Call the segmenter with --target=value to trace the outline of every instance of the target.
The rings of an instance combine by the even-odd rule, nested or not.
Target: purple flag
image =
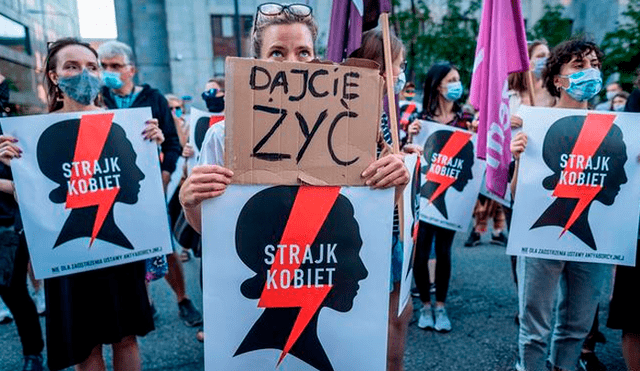
[[[478,139],[478,157],[487,160],[487,174],[486,183],[488,190],[504,198],[508,181],[508,168],[511,160],[510,145],[511,138],[508,87],[508,77],[509,73],[529,70],[529,64],[524,23],[521,11],[521,0],[484,0],[483,10],[475,57],[471,88],[470,101],[479,112]]]
[[[381,12],[391,12],[391,6],[390,0],[333,0],[330,30],[328,42],[327,59],[339,63],[347,56],[361,46],[362,33],[377,26],[379,16]]]

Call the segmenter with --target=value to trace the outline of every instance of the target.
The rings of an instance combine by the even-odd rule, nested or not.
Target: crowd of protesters
[[[87,43],[66,37],[49,45],[44,76],[49,112],[71,112],[151,106],[153,119],[146,122],[143,137],[160,145],[162,180],[166,191],[174,171],[181,177],[179,186],[166,195],[171,225],[180,225],[180,236],[188,227],[193,238],[181,247],[175,242],[173,254],[144,261],[44,280],[44,285],[29,275],[29,254],[12,181],[11,159],[21,157],[20,142],[4,134],[0,139],[0,234],[3,239],[15,238],[15,250],[1,253],[11,255],[10,283],[0,285],[0,324],[15,320],[24,353],[24,370],[42,370],[45,342],[37,315],[46,315],[46,343],[48,368],[55,371],[75,365],[76,370],[106,370],[102,347],[109,343],[113,349],[113,370],[138,370],[142,368],[137,339],[154,330],[155,307],[147,289],[150,282],[164,277],[175,294],[179,317],[190,327],[202,326],[203,318],[187,295],[182,262],[190,259],[191,251],[199,257],[202,201],[222,195],[233,180],[233,172],[224,167],[224,121],[211,127],[205,136],[198,165],[188,175],[185,167],[177,166],[180,157],[193,157],[193,148],[188,139],[188,111],[182,99],[174,95],[163,96],[156,88],[134,84],[136,68],[131,48],[120,42],[106,42],[96,51]],[[517,321],[519,325],[517,370],[577,370],[593,371],[604,369],[595,354],[595,343],[601,336],[598,330],[598,303],[609,294],[603,284],[608,276],[616,276],[607,326],[622,330],[623,353],[629,370],[640,370],[640,323],[635,301],[640,269],[601,264],[527,258],[512,258],[519,301]],[[563,42],[550,50],[543,40],[529,43],[531,80],[523,72],[509,77],[511,125],[516,133],[512,142],[512,193],[517,192],[519,159],[528,142],[518,110],[520,106],[531,105],[547,107],[640,112],[640,85],[629,96],[616,81],[606,85],[606,100],[595,107],[591,105],[602,87],[601,63],[604,56],[597,45],[583,38]],[[393,79],[396,94],[400,93],[400,142],[406,153],[420,151],[411,141],[422,129],[422,119],[471,131],[477,129],[477,113],[463,108],[464,90],[457,67],[447,62],[436,63],[426,73],[422,102],[416,102],[416,83],[404,83],[405,48],[399,39],[391,34],[392,76],[386,74],[381,30],[365,32],[361,46],[350,55],[378,62],[383,79]],[[448,332],[455,328],[445,308],[452,270],[451,253],[455,232],[420,220],[414,263],[415,293],[421,301],[416,325],[421,329]],[[310,7],[301,4],[283,5],[269,3],[259,6],[251,40],[254,59],[278,61],[308,62],[316,58],[317,26]],[[413,311],[411,304],[398,316],[399,294],[403,251],[396,208],[391,251],[387,370],[402,370],[405,339]],[[398,196],[410,180],[401,154],[391,154],[392,138],[388,115],[382,112],[379,122],[371,123],[379,129],[377,158],[361,175],[372,188],[394,188]],[[491,218],[493,222],[490,242],[504,247],[507,243],[511,209],[481,195],[474,207],[473,227],[464,246],[478,246]],[[213,79],[205,82],[202,98],[210,112],[224,112],[224,81]],[[10,98],[5,78],[0,74],[0,115]],[[203,342],[205,334],[200,327],[196,338]]]

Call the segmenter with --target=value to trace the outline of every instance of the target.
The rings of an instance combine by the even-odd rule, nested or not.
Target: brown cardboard
[[[377,68],[360,67],[361,61],[350,61],[348,66],[335,64],[278,62],[238,58],[226,58],[225,165],[234,172],[233,183],[248,184],[297,184],[304,183],[316,185],[364,185],[361,172],[376,159],[376,138],[379,128],[382,101],[383,81]],[[314,129],[318,120],[322,115],[325,119]]]

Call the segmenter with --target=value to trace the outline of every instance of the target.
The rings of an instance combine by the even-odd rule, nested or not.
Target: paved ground
[[[453,324],[453,332],[442,334],[418,329],[414,321],[410,326],[405,361],[407,371],[458,371],[462,370],[485,371],[503,371],[512,370],[516,355],[516,327],[514,320],[517,304],[515,289],[510,271],[509,257],[504,254],[504,248],[488,245],[471,248],[462,247],[464,236],[459,235],[454,242],[453,255],[453,272],[448,300],[448,311]],[[203,370],[203,345],[195,340],[195,329],[184,326],[177,316],[177,307],[175,299],[166,282],[163,280],[152,284],[152,293],[161,315],[156,322],[156,330],[140,341],[145,371],[176,371]],[[21,370],[22,365],[21,348],[14,324],[0,325],[0,371]],[[609,371],[625,371],[620,348],[620,332],[600,327],[608,340],[607,344],[598,346],[598,354]],[[201,309],[201,295],[198,282],[198,262],[193,259],[186,265],[189,295],[194,299],[197,307]],[[602,324],[606,322],[606,302],[601,315]]]

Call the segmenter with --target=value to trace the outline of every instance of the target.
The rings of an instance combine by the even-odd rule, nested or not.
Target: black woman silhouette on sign
[[[584,169],[585,177],[591,179],[596,173],[595,182],[600,184],[601,174],[605,175],[600,191],[587,204],[577,217],[567,230],[578,238],[592,249],[597,250],[592,231],[590,227],[588,218],[589,210],[593,201],[598,201],[607,206],[612,205],[623,184],[628,181],[624,166],[627,160],[626,150],[621,129],[617,125],[613,124],[593,154],[594,169]],[[561,167],[562,155],[577,154],[572,152],[585,123],[586,116],[569,116],[560,119],[551,126],[544,139],[542,154],[544,162],[554,173],[543,180],[543,187],[548,190],[556,190],[565,168]],[[548,226],[557,226],[566,228],[571,216],[579,205],[581,198],[585,200],[584,192],[576,191],[576,198],[557,197],[530,229]],[[598,159],[610,157],[606,170],[600,165],[598,170]],[[585,159],[590,154],[584,154]]]
[[[314,260],[319,259],[321,244],[337,244],[335,251],[335,262],[329,261],[325,253],[325,261],[318,264],[303,261],[299,267],[306,276],[308,270],[334,268],[332,287],[317,310],[293,345],[288,353],[321,371],[332,371],[333,367],[318,337],[317,330],[319,312],[325,307],[341,312],[351,311],[359,286],[359,281],[367,277],[368,273],[359,255],[362,243],[358,224],[354,217],[354,210],[349,200],[342,195],[338,195],[310,248]],[[300,188],[295,186],[277,186],[260,191],[245,204],[239,216],[236,231],[236,247],[238,255],[244,264],[257,274],[241,283],[241,294],[248,299],[263,299],[269,270],[277,263],[267,264],[268,258],[264,248],[269,245],[275,246],[280,242]],[[284,349],[301,309],[296,307],[267,307],[239,346],[234,356],[261,349]],[[328,277],[325,270],[324,281]]]
[[[473,143],[469,140],[455,156],[454,163],[458,160],[462,160],[462,165],[456,179],[449,186],[461,193],[470,180],[473,179],[472,169],[474,162],[474,150]],[[429,136],[424,146],[424,156],[425,164],[422,168],[421,173],[428,177],[428,172],[432,163],[432,153],[441,153],[443,149],[454,134],[454,131],[438,130]],[[445,218],[448,219],[448,213],[445,201],[445,197],[448,187],[438,195],[435,199],[431,199],[435,192],[441,188],[442,183],[427,180],[420,190],[421,197],[428,199]]]
[[[138,194],[140,190],[140,183],[145,177],[143,173],[136,165],[136,154],[123,129],[120,125],[113,123],[107,135],[102,151],[97,160],[104,174],[117,175],[117,184],[113,176],[109,181],[110,188],[118,184],[120,188],[113,203],[106,205],[109,209],[97,234],[96,238],[119,246],[128,249],[133,249],[132,244],[116,224],[113,213],[113,205],[117,202],[128,204],[134,204],[138,202]],[[73,163],[75,152],[80,145],[78,141],[80,125],[80,119],[70,119],[54,124],[45,130],[38,141],[37,150],[38,166],[45,176],[59,185],[49,195],[50,200],[55,203],[66,203],[69,192],[69,178],[65,176],[63,165]],[[54,248],[64,243],[78,238],[91,237],[100,205],[93,205],[85,207],[72,208],[70,213],[55,243]],[[118,169],[114,166],[109,170],[115,157]],[[100,175],[96,172],[94,178]],[[93,170],[93,161],[90,166]]]

